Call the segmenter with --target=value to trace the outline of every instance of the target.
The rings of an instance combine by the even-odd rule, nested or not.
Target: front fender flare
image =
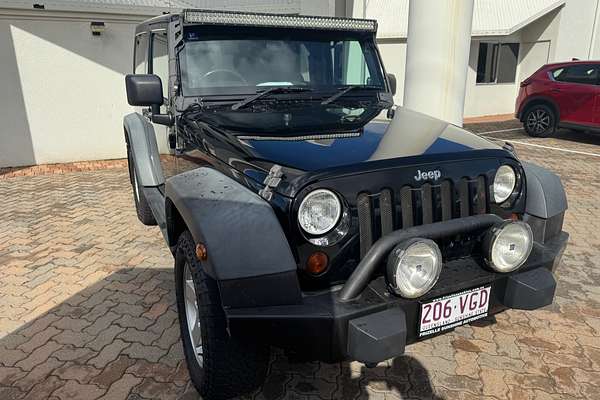
[[[538,165],[526,162],[522,163],[524,169],[527,183],[527,195],[524,219],[531,227],[536,241],[543,243],[561,232],[563,224],[565,212],[568,208],[568,203],[565,191],[559,177],[552,172]]]
[[[235,307],[290,304],[298,304],[301,300],[300,291],[296,272],[297,267],[286,237],[270,204],[253,192],[237,182],[212,168],[202,167],[172,177],[167,180],[165,188],[167,200],[173,204],[197,243],[205,244],[208,256],[202,264],[207,274],[218,281],[224,306]]]
[[[560,179],[557,175],[547,169],[535,164],[527,162],[522,163],[526,175],[527,187],[526,212],[539,218],[547,219],[564,212],[568,207],[567,197]]]

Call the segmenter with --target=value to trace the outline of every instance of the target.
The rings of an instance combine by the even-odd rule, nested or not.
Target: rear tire
[[[549,137],[555,134],[556,130],[556,116],[553,110],[548,106],[544,104],[538,104],[530,107],[525,113],[523,120],[524,129],[529,136],[534,137]]]
[[[179,236],[175,256],[175,275],[176,295],[182,343],[191,380],[203,399],[210,400],[227,399],[253,391],[263,384],[267,372],[269,357],[269,348],[266,344],[234,337],[228,334],[226,317],[221,304],[217,283],[206,274],[196,256],[194,240],[188,230]]]
[[[127,149],[128,161],[128,165],[131,185],[132,185],[133,194],[137,216],[140,221],[145,225],[150,226],[158,225],[157,224],[151,209],[144,195],[143,190],[136,173],[134,162],[129,146]]]

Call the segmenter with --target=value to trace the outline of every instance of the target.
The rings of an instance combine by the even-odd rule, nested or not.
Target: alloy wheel
[[[539,134],[546,132],[551,126],[551,117],[548,112],[542,109],[538,109],[533,111],[528,115],[527,122],[527,126],[529,130]]]
[[[200,319],[195,286],[192,276],[190,265],[186,262],[184,266],[184,289],[185,311],[187,322],[189,339],[195,354],[196,359],[201,367],[203,366],[203,351]]]

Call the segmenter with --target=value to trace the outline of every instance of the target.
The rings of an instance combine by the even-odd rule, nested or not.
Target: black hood
[[[250,133],[246,134],[235,133],[219,128],[204,127],[213,131],[213,135],[208,136],[216,142],[207,143],[210,152],[218,158],[228,163],[235,169],[258,182],[262,182],[271,167],[276,164],[283,167],[285,177],[281,189],[289,195],[296,191],[292,188],[284,189],[290,184],[296,188],[313,177],[321,177],[328,174],[347,173],[404,165],[420,165],[432,161],[487,157],[503,157],[512,156],[506,150],[490,141],[449,123],[406,109],[398,108],[392,122],[371,122],[365,125],[363,129],[355,132],[307,132],[303,134],[284,135],[280,134],[276,135]]]
[[[361,133],[354,136],[344,133],[338,135],[332,134],[330,138],[319,139],[316,134],[312,140],[309,134],[299,140],[290,140],[294,137],[240,136],[241,141],[256,158],[267,160],[280,165],[304,171],[314,171],[375,161],[433,154],[452,153],[485,149],[501,149],[498,145],[451,124],[422,114],[399,108],[392,122],[372,122],[366,125]]]

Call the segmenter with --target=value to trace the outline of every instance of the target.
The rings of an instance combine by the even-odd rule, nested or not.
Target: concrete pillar
[[[404,94],[404,107],[462,126],[471,37],[474,0],[410,0]]]

